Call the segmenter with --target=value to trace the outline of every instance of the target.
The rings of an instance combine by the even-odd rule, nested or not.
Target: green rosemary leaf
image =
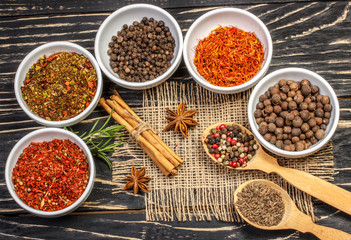
[[[108,123],[112,116],[113,110],[103,125],[97,130],[95,130],[98,124],[99,120],[97,120],[89,131],[84,133],[80,136],[82,139],[88,146],[92,154],[97,157],[105,161],[112,171],[112,164],[108,158],[106,153],[113,151],[117,147],[121,145],[124,140],[121,138],[122,134],[118,132],[126,126],[117,125],[106,127],[107,123]],[[116,143],[111,143],[111,140],[115,139],[119,139],[120,141]],[[73,132],[72,128],[64,128],[78,135],[77,132]]]

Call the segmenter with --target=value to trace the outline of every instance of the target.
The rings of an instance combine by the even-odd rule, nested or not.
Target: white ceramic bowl
[[[13,148],[8,157],[5,168],[5,178],[7,187],[11,195],[16,202],[24,209],[33,214],[43,217],[51,218],[58,217],[68,214],[76,209],[87,199],[93,188],[95,175],[95,164],[93,158],[89,149],[82,139],[81,140],[78,136],[71,132],[63,129],[55,128],[46,128],[34,131],[30,133],[25,136],[19,141],[16,144]],[[56,211],[44,211],[35,209],[27,205],[19,198],[14,190],[14,187],[12,181],[12,172],[14,168],[19,157],[25,148],[28,147],[31,142],[39,142],[50,141],[56,138],[57,139],[70,139],[72,142],[77,144],[83,151],[87,158],[89,166],[89,178],[87,186],[85,190],[79,199],[75,202],[69,206],[63,209]]]
[[[95,56],[102,70],[111,81],[125,88],[139,90],[150,88],[159,85],[170,77],[177,69],[181,61],[182,57],[183,41],[182,32],[176,20],[166,11],[159,7],[147,4],[133,4],[121,8],[112,13],[109,17],[107,17],[98,30],[95,41]],[[143,17],[153,18],[156,20],[162,20],[169,29],[175,41],[174,57],[171,61],[171,65],[166,72],[153,80],[142,82],[129,82],[123,79],[119,78],[118,74],[114,73],[109,63],[110,58],[107,52],[109,48],[108,45],[111,40],[112,36],[116,36],[117,32],[121,30],[124,24],[131,25],[135,21],[140,22]]]
[[[102,91],[103,87],[103,83],[102,74],[98,64],[94,57],[89,51],[78,45],[74,43],[59,41],[45,44],[38,47],[29,53],[23,60],[19,66],[16,73],[14,84],[15,95],[20,106],[28,116],[40,124],[51,127],[59,127],[70,126],[75,124],[81,121],[87,117],[95,108],[101,96]],[[78,115],[72,118],[66,120],[58,121],[51,121],[40,117],[31,111],[28,107],[25,101],[23,100],[21,88],[24,85],[23,82],[28,71],[33,64],[36,63],[39,58],[44,55],[48,57],[53,54],[61,51],[70,52],[75,52],[83,55],[89,59],[96,71],[97,75],[97,88],[96,93],[92,101],[88,107],[82,112]]]
[[[185,64],[191,76],[203,87],[211,91],[219,93],[227,93],[225,94],[241,92],[250,88],[253,86],[264,76],[268,69],[271,61],[273,48],[271,36],[266,26],[258,17],[247,11],[235,8],[222,8],[208,12],[197,19],[190,27],[185,37],[184,44],[183,55]],[[211,31],[219,27],[220,26],[233,26],[238,28],[247,32],[254,32],[263,45],[264,55],[264,60],[262,64],[261,69],[252,79],[245,83],[237,86],[229,87],[222,87],[211,84],[199,74],[193,60],[195,56],[195,50],[199,40],[203,39],[209,35]]]
[[[331,138],[335,132],[339,121],[340,111],[338,100],[336,95],[333,89],[326,80],[319,75],[309,70],[298,68],[284,68],[271,73],[264,77],[255,87],[250,97],[248,105],[248,117],[250,126],[255,136],[262,145],[271,152],[280,156],[292,158],[295,158],[307,156],[321,149]],[[287,151],[280,149],[264,139],[262,135],[258,131],[258,125],[254,116],[254,112],[256,109],[256,105],[259,100],[259,96],[267,91],[269,87],[279,82],[280,79],[299,81],[306,79],[310,81],[312,85],[317,85],[320,90],[320,94],[329,96],[331,105],[333,107],[329,124],[327,125],[326,134],[324,138],[311,146],[311,147],[302,151]]]

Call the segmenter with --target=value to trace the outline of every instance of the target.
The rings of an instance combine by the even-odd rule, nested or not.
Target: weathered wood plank
[[[109,0],[99,1],[20,1],[4,1],[0,3],[0,131],[0,216],[0,238],[9,239],[27,238],[31,239],[58,238],[68,238],[85,239],[91,237],[95,238],[140,239],[172,239],[176,238],[191,239],[274,239],[278,238],[291,239],[301,238],[306,239],[315,239],[311,234],[297,234],[293,231],[270,232],[258,230],[248,226],[218,222],[166,223],[151,223],[145,222],[143,197],[124,193],[112,194],[111,189],[115,186],[111,181],[111,174],[104,163],[97,160],[97,176],[94,189],[84,205],[72,215],[57,219],[43,219],[28,215],[16,205],[8,193],[4,181],[4,166],[10,150],[19,139],[31,131],[42,127],[27,117],[17,103],[13,89],[13,81],[17,67],[28,52],[41,44],[58,40],[75,42],[86,48],[92,53],[96,33],[101,23],[111,12],[120,7],[135,2],[134,0],[113,1]],[[148,1],[167,9],[178,21],[185,35],[187,30],[194,20],[206,12],[219,6],[233,6],[246,9],[260,17],[271,32],[274,45],[273,59],[269,72],[285,67],[303,67],[319,73],[330,83],[338,95],[341,109],[341,118],[336,133],[333,138],[336,174],[335,184],[351,191],[351,163],[348,158],[351,154],[350,142],[351,128],[351,76],[350,72],[351,40],[349,33],[351,29],[351,3],[347,1],[326,2],[291,1],[247,1],[239,0],[201,1],[197,0],[183,1]],[[322,219],[320,223],[349,232],[351,220],[349,216],[317,201],[316,215]],[[104,76],[104,89],[103,96],[109,97],[111,88],[117,87],[122,96],[132,106],[142,106],[142,96],[133,91],[118,87]],[[75,130],[86,131],[95,119],[106,119],[106,113],[100,106],[86,120],[75,126]],[[171,79],[178,81],[192,81],[183,62]]]
[[[76,213],[56,219],[44,219],[29,215],[23,215],[10,217],[4,216],[0,218],[0,227],[2,230],[0,234],[0,238],[13,239],[20,239],[25,237],[31,239],[87,239],[91,238],[106,239],[318,239],[311,234],[305,234],[297,232],[293,230],[279,231],[267,231],[256,229],[244,223],[229,223],[219,222],[215,220],[210,222],[155,222],[146,222],[144,213],[139,211],[122,212],[118,213],[117,211],[103,212],[97,212],[87,213]],[[349,233],[351,228],[351,217],[331,209],[321,207],[318,213],[321,217],[319,224],[339,229]]]
[[[90,1],[86,0],[82,1],[71,1],[67,0],[58,2],[54,1],[37,1],[15,0],[8,0],[0,2],[0,16],[13,16],[47,14],[62,14],[71,13],[106,12],[110,12],[127,5],[132,4],[140,3],[140,1],[132,0],[122,0],[117,2],[112,0],[104,0],[102,5],[100,1]],[[177,8],[200,7],[198,6],[204,7],[229,6],[233,6],[253,4],[274,3],[278,3],[291,2],[288,0],[273,0],[267,1],[259,0],[261,1],[249,0],[219,0],[215,1],[187,0],[174,1],[170,0],[147,0],[142,2],[145,3],[152,4],[167,9]],[[295,2],[302,1],[304,0],[296,0]]]

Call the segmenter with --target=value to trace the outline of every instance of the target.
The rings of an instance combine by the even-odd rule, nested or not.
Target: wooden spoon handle
[[[338,240],[351,240],[351,235],[345,232],[332,228],[323,226],[316,224],[312,221],[311,217],[301,212],[294,204],[293,208],[294,208],[292,217],[290,221],[286,222],[286,228],[290,228],[298,230],[304,233],[309,232],[313,234],[319,238],[319,239],[326,240],[331,240],[329,239]]]
[[[282,167],[278,165],[274,165],[274,169],[271,169],[272,171],[278,174],[294,186],[299,189],[320,200],[350,215],[351,215],[351,193],[345,190],[308,173],[294,169]]]
[[[309,230],[309,232],[310,232],[322,240],[331,240],[329,239],[338,240],[349,240],[351,239],[351,235],[347,233],[340,230],[328,227],[315,224],[313,224]]]

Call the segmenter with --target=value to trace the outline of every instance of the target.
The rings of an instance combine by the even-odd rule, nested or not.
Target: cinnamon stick
[[[183,163],[183,160],[172,150],[150,129],[151,130],[147,130],[152,136],[165,150],[166,151],[173,156],[174,159],[180,164],[176,165],[178,166]],[[110,98],[115,102],[119,104],[119,105],[125,109],[132,115],[136,118],[140,120],[139,116],[128,106],[116,90],[114,90],[114,95]]]
[[[141,135],[151,144],[166,158],[176,167],[178,167],[181,163],[168,151],[164,148],[162,144],[154,138],[154,136],[150,133],[153,132],[149,129],[141,132]],[[137,118],[127,113],[124,108],[123,108],[115,101],[109,101],[108,99],[107,103],[125,120],[135,129],[138,130],[138,126],[140,125],[140,121],[136,120],[140,118]]]
[[[175,166],[168,161],[159,151],[146,140],[143,136],[139,136],[138,141],[138,143],[142,148],[155,163],[166,176],[178,174],[177,173],[176,169],[175,171]],[[116,112],[114,111],[112,114],[112,116],[119,124],[124,125],[126,130],[131,134],[135,133],[134,127],[133,127],[121,116]],[[99,102],[104,109],[110,114],[112,110],[109,105],[113,102],[109,100],[106,101],[104,98],[101,98]]]

